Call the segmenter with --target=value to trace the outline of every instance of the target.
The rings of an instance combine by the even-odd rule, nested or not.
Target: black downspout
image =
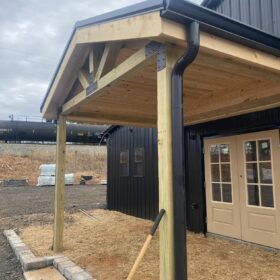
[[[175,239],[175,280],[183,280],[187,279],[186,236],[186,211],[185,180],[185,168],[184,125],[183,102],[183,77],[184,71],[193,61],[196,57],[199,49],[200,39],[199,24],[193,20],[187,27],[188,45],[186,53],[176,62],[172,72],[172,95],[171,99],[172,105],[172,140],[173,162],[173,179],[174,211],[175,231],[174,235]]]

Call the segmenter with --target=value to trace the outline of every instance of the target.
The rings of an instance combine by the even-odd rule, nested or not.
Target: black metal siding
[[[154,219],[158,212],[158,192],[157,149],[156,150],[157,144],[156,129],[123,127],[114,131],[110,136],[108,140],[108,190],[107,195],[108,209],[115,210],[128,214],[143,218]],[[144,164],[144,177],[133,177],[133,167],[134,161],[133,157],[134,153],[134,148],[139,148],[143,146],[145,151]],[[120,177],[120,151],[129,149],[129,177]]]
[[[216,1],[217,5],[211,5],[208,7],[222,14],[234,19],[253,26],[270,34],[280,37],[280,0],[222,0],[220,1]]]
[[[122,127],[112,132],[108,142],[108,187],[107,200],[109,209],[119,211],[139,217],[150,219],[154,219],[158,211],[158,182],[157,159],[157,140],[156,129]],[[229,118],[191,126],[185,128],[186,166],[186,190],[187,228],[192,231],[197,232],[206,232],[206,227],[205,221],[206,217],[206,211],[204,181],[203,138],[211,136],[224,136],[265,130],[279,128],[280,124],[280,108],[268,110]],[[135,178],[132,176],[132,165],[133,149],[136,147],[145,147],[145,178]],[[130,176],[125,178],[119,177],[119,154],[122,149],[129,149],[130,153]]]

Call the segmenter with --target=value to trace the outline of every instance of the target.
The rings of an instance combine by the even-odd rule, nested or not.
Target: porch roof
[[[59,113],[66,115],[69,120],[84,122],[116,124],[129,124],[145,126],[156,126],[157,107],[156,90],[157,86],[156,75],[156,54],[147,55],[147,48],[152,41],[170,45],[178,52],[182,53],[186,47],[187,37],[184,24],[184,13],[177,15],[179,23],[174,20],[174,15],[168,7],[164,7],[162,1],[157,0],[142,3],[101,16],[77,23],[50,86],[41,108],[44,117],[48,119],[56,119]],[[198,56],[192,65],[185,71],[184,94],[185,124],[196,123],[278,106],[280,102],[280,60],[277,54],[277,39],[256,29],[241,24],[217,14],[210,10],[187,2],[194,12],[194,19],[201,22],[202,28],[200,36],[200,50]],[[223,18],[230,28],[241,33],[230,36],[230,30],[219,31],[214,25],[215,19]],[[213,20],[209,28],[204,17],[207,12]],[[244,31],[248,31],[249,40],[241,36]],[[259,41],[253,42],[254,35]]]

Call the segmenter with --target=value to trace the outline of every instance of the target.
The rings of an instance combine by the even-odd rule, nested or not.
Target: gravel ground
[[[0,280],[23,280],[23,278],[20,266],[13,254],[6,239],[2,233],[6,229],[21,229],[32,224],[32,225],[47,224],[52,223],[53,216],[49,214],[53,211],[54,187],[0,187]],[[90,210],[88,209],[103,208],[106,206],[106,187],[102,186],[86,186],[67,186],[65,194],[65,208],[68,213],[72,213],[78,211],[81,209]]]

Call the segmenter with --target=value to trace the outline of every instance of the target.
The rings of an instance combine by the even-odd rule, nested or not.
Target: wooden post
[[[60,115],[58,121],[57,127],[56,158],[56,180],[55,191],[54,214],[54,229],[53,244],[53,248],[54,252],[61,252],[63,249],[63,240],[64,218],[64,200],[65,178],[65,164],[66,142],[66,120],[65,116]]]
[[[169,47],[161,46],[166,49],[159,51],[165,53],[160,55],[164,55],[166,59],[166,64],[162,69],[158,69],[157,76],[157,118],[158,140],[158,163],[159,185],[159,209],[165,209],[166,213],[162,220],[159,228],[160,232],[160,280],[166,280],[175,279],[175,265],[174,242],[174,212],[173,199],[172,154],[172,129],[171,100],[171,78],[172,70],[178,58],[178,53]],[[162,58],[157,60],[162,62]]]

